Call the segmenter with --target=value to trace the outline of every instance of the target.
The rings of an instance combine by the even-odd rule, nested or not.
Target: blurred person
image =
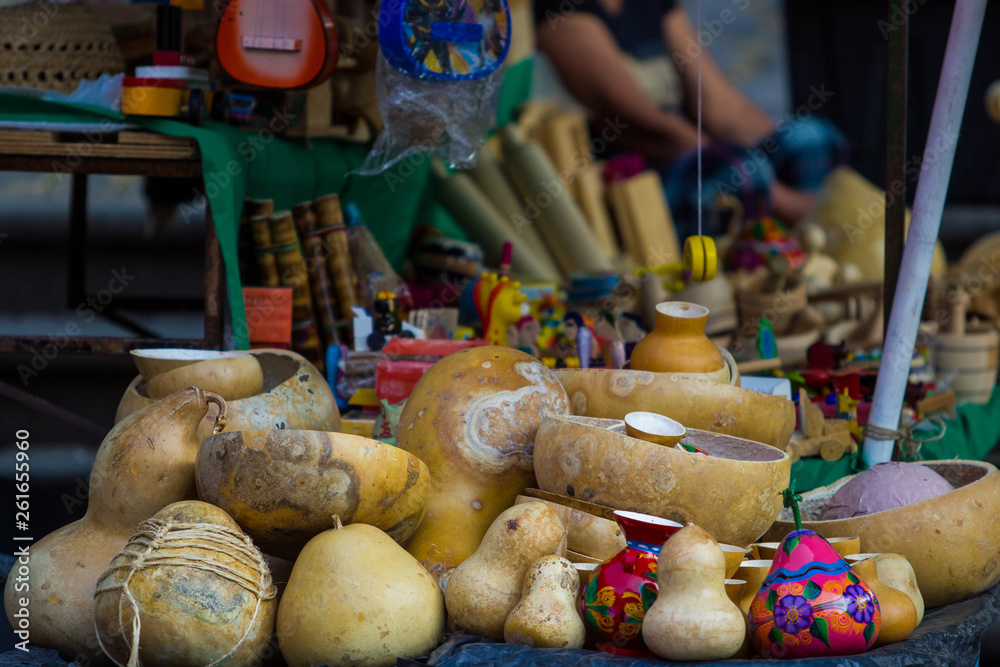
[[[702,86],[702,187],[703,227],[706,234],[721,235],[728,230],[712,228],[708,211],[720,194],[730,194],[740,199],[747,219],[773,215],[794,225],[808,212],[827,173],[847,160],[847,142],[839,130],[826,120],[806,114],[804,118],[793,116],[776,123],[726,79],[706,49],[701,48],[689,15],[675,0],[534,0],[538,49],[548,57],[564,86],[589,111],[595,128],[611,123],[621,130],[621,136],[611,143],[609,153],[637,152],[660,173],[680,239],[697,232],[697,57],[701,50]],[[745,10],[751,0],[734,0],[730,11]],[[816,109],[829,94],[821,88],[817,90]]]

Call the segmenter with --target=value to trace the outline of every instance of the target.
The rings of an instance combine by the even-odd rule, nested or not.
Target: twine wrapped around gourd
[[[173,504],[139,525],[131,539],[98,581],[96,589],[95,627],[102,650],[120,667],[151,666],[180,663],[208,667],[237,667],[255,662],[272,635],[277,604],[275,587],[261,552],[226,513],[216,507],[196,500]]]
[[[0,85],[51,90],[68,93],[76,89],[81,79],[97,79],[103,74],[116,74],[125,72],[125,63],[109,24],[102,14],[87,6],[41,1],[33,1],[0,9],[0,26],[4,27],[0,42]]]

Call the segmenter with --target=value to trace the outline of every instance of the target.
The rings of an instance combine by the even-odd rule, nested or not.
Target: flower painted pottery
[[[783,540],[764,583],[751,604],[749,615],[754,647],[762,657],[772,659],[792,659],[860,654],[872,647],[879,633],[881,617],[878,601],[868,585],[849,569],[848,565],[825,539],[810,530],[798,530],[791,533]]]
[[[747,439],[773,446],[783,450],[787,447],[796,425],[796,411],[794,403],[783,397],[765,395],[743,388],[674,373],[661,373],[620,369],[554,369],[553,373],[566,390],[573,415],[619,420],[632,411],[646,411],[664,415],[681,423],[689,430],[699,429]]]
[[[878,578],[876,557],[859,560],[851,566],[852,571],[870,587],[878,599],[881,616],[881,627],[874,646],[879,647],[905,640],[915,629],[918,622],[915,604],[907,594],[883,584]]]
[[[712,373],[725,369],[725,363],[717,347],[704,333],[709,313],[708,308],[695,304],[676,301],[659,303],[656,308],[654,329],[636,344],[629,361],[630,368],[641,371],[676,373]]]
[[[744,547],[760,537],[782,509],[780,493],[789,483],[790,460],[784,452],[760,443],[688,428],[685,440],[709,453],[705,456],[658,445],[628,436],[622,421],[563,416],[544,418],[536,436],[533,459],[536,479],[541,490],[609,507],[658,516],[681,524],[694,523],[708,532],[718,542]]]
[[[817,532],[825,537],[858,536],[864,549],[869,552],[898,553],[911,565],[927,608],[953,603],[989,589],[1000,580],[1000,560],[997,547],[1000,542],[1000,471],[990,463],[968,460],[921,461],[954,485],[955,490],[936,497],[893,509],[857,517],[823,521],[816,520],[824,501],[852,477],[846,477],[831,485],[803,494],[803,527]],[[777,520],[763,539],[777,540],[795,529],[792,520]]]
[[[656,570],[658,555],[662,546],[682,525],[672,521],[628,511],[615,511],[614,515],[625,535],[627,542],[626,548],[596,568],[581,596],[581,610],[589,636],[593,639],[598,650],[616,655],[652,657],[653,653],[646,648],[641,636],[641,625],[646,612],[657,597],[658,589]]]

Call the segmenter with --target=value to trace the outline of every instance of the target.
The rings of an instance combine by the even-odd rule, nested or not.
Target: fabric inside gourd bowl
[[[860,536],[862,552],[897,553],[907,558],[914,570],[921,593],[928,608],[952,603],[988,589],[1000,581],[1000,472],[991,464],[978,461],[946,460],[921,462],[930,467],[954,486],[955,490],[939,496],[897,508],[857,517],[824,521],[817,520],[825,501],[854,476],[845,477],[831,485],[803,494],[802,512],[803,526],[826,537]],[[790,517],[783,516],[771,526],[764,540],[778,541],[795,528]]]

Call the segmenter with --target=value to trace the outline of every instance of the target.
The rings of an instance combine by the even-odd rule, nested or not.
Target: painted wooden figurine
[[[598,313],[595,323],[595,330],[598,337],[602,340],[605,356],[605,362],[608,367],[619,369],[624,367],[626,360],[626,354],[624,338],[622,333],[619,329],[616,317],[611,311],[602,310]]]
[[[591,358],[594,348],[594,336],[586,325],[581,314],[575,311],[570,311],[564,316],[563,321],[564,333],[568,341],[570,350],[569,357],[578,356],[580,368],[589,368]]]

